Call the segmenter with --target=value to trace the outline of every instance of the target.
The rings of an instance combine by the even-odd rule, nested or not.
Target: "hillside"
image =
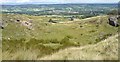
[[[116,36],[112,36],[96,44],[83,46],[81,47],[73,47],[67,48],[63,50],[61,50],[58,52],[48,56],[46,56],[40,59],[41,60],[117,60],[118,58],[118,35],[114,35]]]
[[[89,18],[83,19],[75,18],[75,20],[74,21],[70,21],[69,18],[64,17],[63,15],[58,15],[61,17],[48,16],[50,15],[42,16],[37,16],[21,14],[2,14],[4,27],[2,30],[2,49],[3,53],[2,55],[2,59],[7,60],[13,59],[16,60],[22,60],[37,59],[45,56],[50,55],[64,49],[71,47],[79,47],[87,45],[95,44],[104,40],[111,36],[116,35],[114,34],[118,33],[118,27],[115,27],[108,24],[108,18],[106,15],[102,16],[91,17]],[[57,21],[57,23],[48,22],[51,18],[53,21]]]
[[[0,31],[0,62],[2,59],[2,43],[1,36],[2,38],[1,33],[1,29]]]

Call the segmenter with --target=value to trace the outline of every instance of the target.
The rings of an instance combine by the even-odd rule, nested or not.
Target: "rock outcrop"
[[[117,17],[113,16],[109,17],[108,21],[109,19],[108,23],[112,26],[118,27],[119,26],[118,19]]]

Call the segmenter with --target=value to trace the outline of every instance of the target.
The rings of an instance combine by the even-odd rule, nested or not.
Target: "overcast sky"
[[[6,3],[10,4],[11,3],[25,3],[23,4],[28,3],[44,3],[49,4],[47,3],[51,4],[62,3],[118,3],[120,0],[0,0],[0,3],[4,3],[2,4]]]

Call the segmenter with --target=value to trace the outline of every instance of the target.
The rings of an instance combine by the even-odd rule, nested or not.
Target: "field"
[[[79,18],[75,18],[74,21],[72,21],[68,18],[67,18],[68,16],[59,15],[53,16],[48,15],[42,16],[38,16],[22,14],[2,14],[2,19],[5,24],[5,26],[2,32],[2,52],[2,59],[5,60],[33,60],[38,59],[45,56],[50,55],[64,49],[72,47],[80,47],[85,45],[89,45],[96,44],[101,41],[106,39],[111,36],[116,35],[114,34],[118,33],[118,27],[115,27],[108,24],[108,15],[96,16],[88,18],[83,19]],[[51,19],[54,21],[56,21],[56,23],[50,22],[48,21]],[[117,58],[112,58],[115,59]],[[79,16],[81,16],[80,14]]]

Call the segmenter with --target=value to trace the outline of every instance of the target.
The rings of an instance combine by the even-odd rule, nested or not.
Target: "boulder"
[[[54,23],[58,23],[57,22],[52,20],[51,18],[48,22]]]
[[[117,17],[109,17],[108,21],[109,19],[108,23],[112,26],[118,27],[119,25]]]
[[[20,22],[20,20],[15,20],[18,22]]]
[[[4,25],[2,21],[0,21],[0,28],[3,29],[4,29]]]

